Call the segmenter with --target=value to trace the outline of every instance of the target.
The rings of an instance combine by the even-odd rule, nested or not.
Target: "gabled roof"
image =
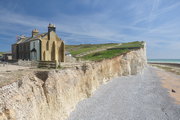
[[[46,36],[47,35],[49,34],[47,33],[41,33],[43,34],[39,34],[33,37],[27,37],[21,38],[15,43],[18,44],[28,42],[38,39],[40,39]]]

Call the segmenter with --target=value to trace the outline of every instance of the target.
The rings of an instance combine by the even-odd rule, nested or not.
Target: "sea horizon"
[[[152,62],[161,63],[180,63],[180,59],[148,59],[148,62]]]

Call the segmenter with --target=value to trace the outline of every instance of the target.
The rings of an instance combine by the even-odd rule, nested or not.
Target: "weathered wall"
[[[51,31],[49,35],[50,35],[50,40],[48,40],[48,35],[43,37],[42,39],[41,37],[41,60],[46,61],[55,61],[55,60],[59,62],[64,62],[64,41],[61,40],[54,31]]]
[[[111,59],[107,59],[100,62],[89,63],[83,66],[70,69],[58,70],[54,70],[47,72],[38,72],[27,75],[20,80],[4,87],[0,88],[0,120],[63,120],[67,118],[70,112],[74,109],[76,104],[81,100],[88,97],[95,91],[98,86],[109,80],[114,77],[118,76],[135,74],[141,71],[146,65],[146,55],[144,49],[140,49]]]

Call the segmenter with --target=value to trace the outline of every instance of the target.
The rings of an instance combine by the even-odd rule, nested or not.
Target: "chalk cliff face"
[[[0,120],[65,120],[76,105],[79,101],[90,96],[96,89],[100,85],[114,77],[125,75],[133,75],[137,73],[142,71],[142,70],[146,65],[146,53],[145,48],[142,48],[117,57],[111,59],[107,59],[99,62],[94,62],[86,64],[80,67],[70,68],[62,70],[56,70],[44,71],[33,72],[23,77],[19,80],[15,82],[0,88]]]

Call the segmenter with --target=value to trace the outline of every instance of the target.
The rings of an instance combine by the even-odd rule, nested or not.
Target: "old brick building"
[[[55,25],[51,24],[49,24],[48,28],[48,32],[46,33],[39,34],[39,31],[36,29],[32,31],[32,36],[30,37],[21,36],[17,41],[16,43],[12,45],[12,56],[13,60],[19,60],[17,59],[26,60],[45,61],[51,61],[64,62],[64,41],[63,41],[58,37],[56,33],[56,29]]]

